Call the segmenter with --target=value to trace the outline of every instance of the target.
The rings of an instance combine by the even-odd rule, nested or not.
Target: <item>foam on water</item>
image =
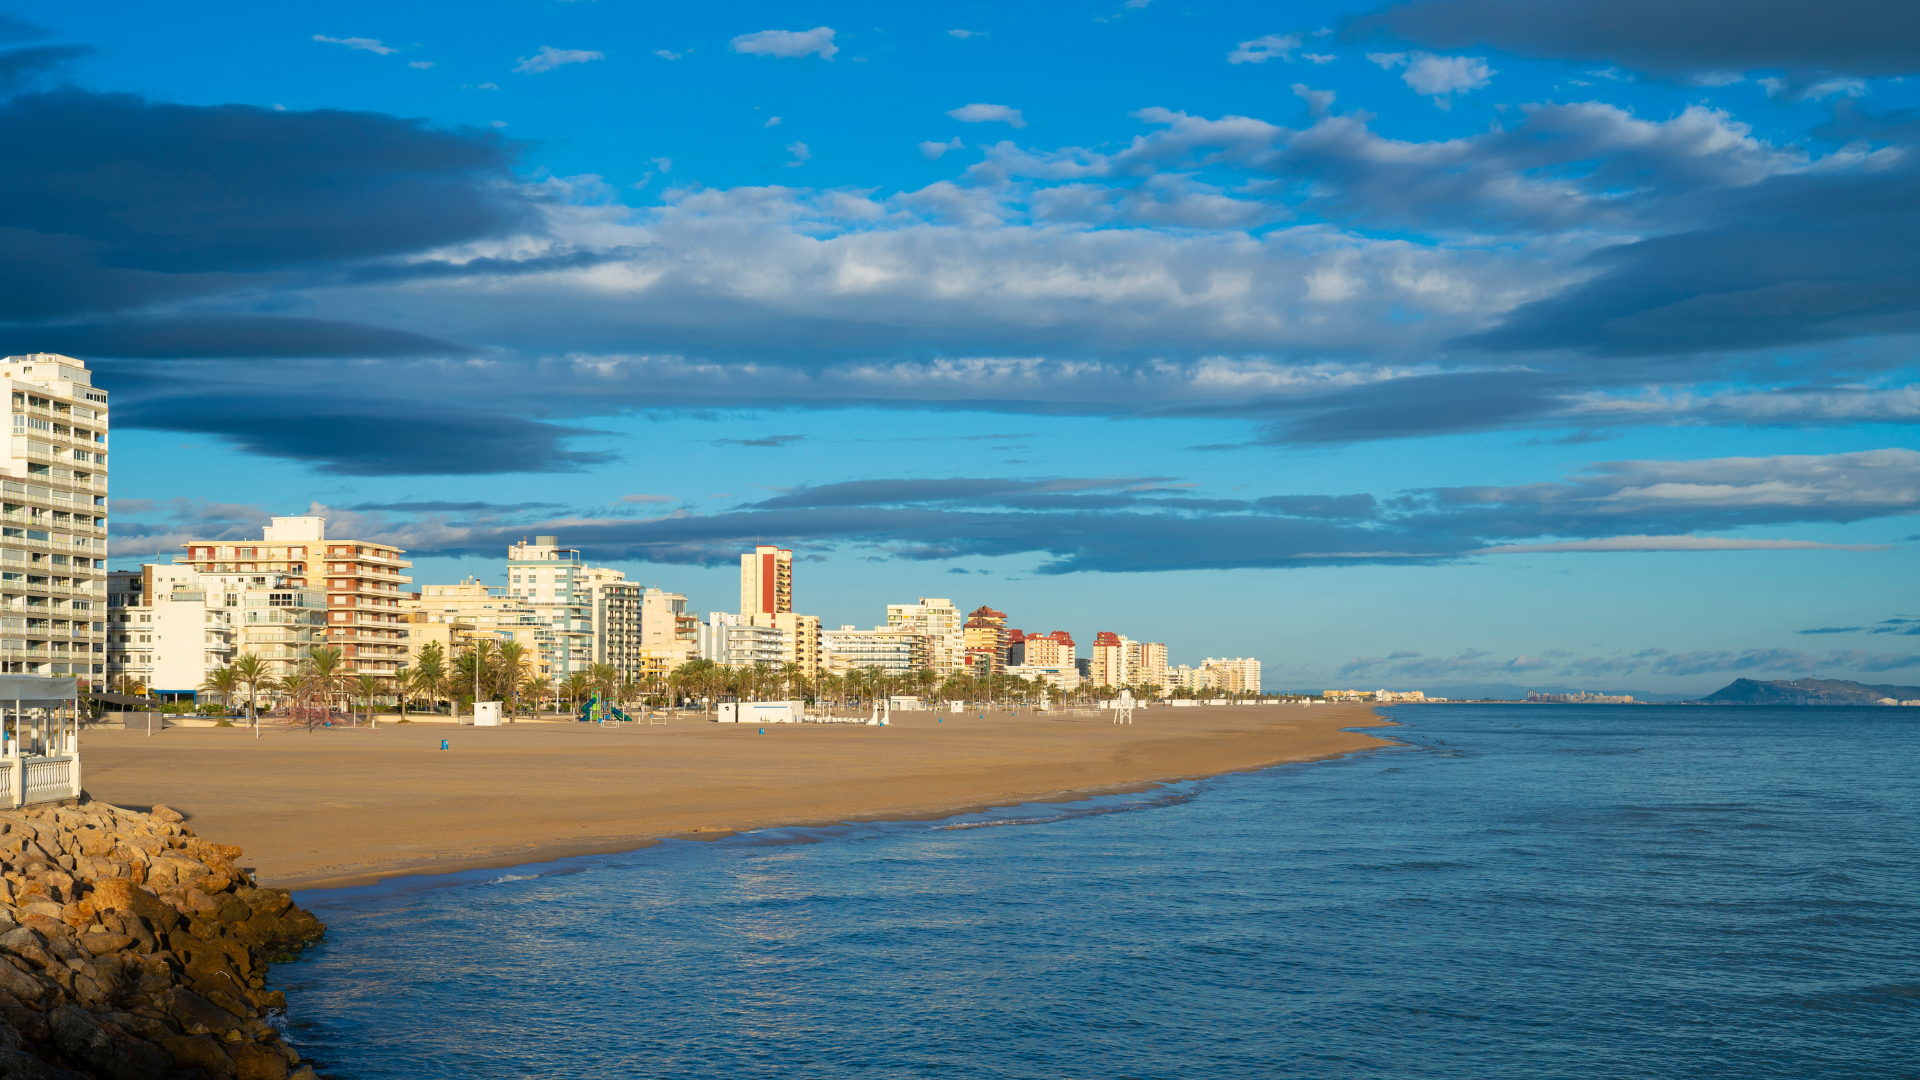
[[[1920,710],[1446,706],[1394,709],[1406,748],[1071,803],[1027,804],[933,822],[859,823],[660,844],[642,851],[301,895],[333,927],[326,943],[274,974],[292,1004],[287,1038],[338,1078],[459,1077],[1723,1077],[1911,1077],[1920,1033],[1920,759],[1911,742]]]

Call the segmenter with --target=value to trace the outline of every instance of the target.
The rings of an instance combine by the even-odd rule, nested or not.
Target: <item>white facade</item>
[[[1006,670],[1008,675],[1043,683],[1050,687],[1059,689],[1064,693],[1071,693],[1077,690],[1082,682],[1076,667],[1069,665],[1013,665]]]
[[[546,632],[541,636],[539,669],[559,682],[573,672],[587,672],[601,654],[596,642],[596,622],[620,624],[623,637],[630,622],[638,630],[640,598],[636,592],[602,591],[599,586],[626,581],[623,571],[585,566],[579,550],[561,547],[557,536],[537,536],[533,543],[521,542],[509,547],[506,595],[535,609]],[[605,619],[597,614],[605,604],[611,607]]]
[[[698,627],[696,642],[700,658],[731,667],[752,667],[760,663],[779,668],[787,654],[786,633],[776,627],[753,624],[735,613],[713,612]]]
[[[156,694],[198,694],[208,674],[230,663],[236,650],[235,609],[229,609],[217,582],[208,583],[190,566],[147,564],[141,570],[110,573],[106,605],[107,630],[106,677],[110,681],[126,674]]]
[[[1247,692],[1257,694],[1261,692],[1261,663],[1255,658],[1208,658],[1202,664],[1203,669],[1212,671],[1215,688],[1231,693]]]
[[[964,620],[959,610],[950,599],[921,597],[916,604],[889,605],[887,611],[887,626],[908,629],[927,637],[929,645],[928,667],[941,677],[961,669],[965,664]]]
[[[84,362],[57,354],[36,353],[0,358],[0,378],[8,382],[13,412],[12,441],[0,488],[0,628],[0,670],[13,673],[79,677],[83,688],[105,689],[108,394],[94,388]]]

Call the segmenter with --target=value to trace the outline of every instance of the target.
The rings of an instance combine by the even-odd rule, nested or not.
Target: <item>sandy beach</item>
[[[975,807],[1086,795],[1340,755],[1389,743],[1340,728],[1381,723],[1370,706],[1242,706],[1141,709],[1132,726],[1115,726],[1100,716],[898,713],[891,727],[812,725],[723,725],[691,718],[656,726],[526,723],[490,729],[424,723],[327,730],[268,728],[257,741],[246,729],[184,728],[149,737],[142,731],[89,730],[82,737],[85,790],[94,798],[133,809],[163,803],[183,813],[200,836],[241,846],[263,884],[297,887],[342,887],[398,874],[446,872],[632,849],[665,837],[712,837],[765,827],[940,816]]]

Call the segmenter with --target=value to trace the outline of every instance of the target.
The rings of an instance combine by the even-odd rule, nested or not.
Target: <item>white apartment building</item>
[[[1148,685],[1160,687],[1164,691],[1170,689],[1167,646],[1163,643],[1143,642],[1128,642],[1128,663],[1132,673],[1131,683],[1135,685]]]
[[[524,541],[509,547],[507,596],[534,608],[551,633],[541,644],[541,671],[558,681],[575,672],[586,672],[594,663],[612,663],[628,678],[639,676],[643,594],[641,587],[627,583],[623,571],[585,566],[580,550],[561,547],[557,536],[537,536],[531,544]]]
[[[844,625],[836,630],[825,630],[820,633],[822,664],[827,673],[844,676],[850,671],[879,667],[889,675],[909,674],[928,667],[929,645],[924,634],[898,627],[876,627],[871,630],[860,630],[851,625]]]
[[[8,383],[13,414],[12,443],[0,490],[0,672],[78,677],[83,687],[101,691],[105,684],[108,405],[106,392],[91,387],[91,375],[82,361],[58,354],[35,353],[0,358],[0,378]]]
[[[1214,688],[1230,693],[1246,693],[1259,694],[1261,690],[1261,662],[1252,658],[1206,658],[1201,668],[1214,672]]]
[[[966,663],[963,616],[951,599],[921,597],[916,604],[887,605],[887,625],[891,628],[911,630],[928,638],[929,645],[928,665],[939,678],[960,670]]]
[[[1205,668],[1197,669],[1184,664],[1168,670],[1166,688],[1169,692],[1179,689],[1195,692],[1217,689],[1215,681],[1216,674],[1213,670]]]
[[[785,632],[774,626],[755,624],[739,615],[723,612],[711,612],[705,621],[698,624],[696,644],[700,658],[731,667],[752,667],[760,663],[780,668],[788,651]]]
[[[1078,690],[1082,681],[1076,665],[1009,665],[1006,671],[1007,675],[1041,683],[1066,693],[1072,693]]]
[[[240,597],[235,595],[235,607],[228,607],[220,584],[206,582],[188,566],[147,564],[137,571],[113,571],[107,576],[105,677],[109,685],[122,676],[130,676],[156,695],[197,697],[208,674],[230,663],[237,650],[236,616]]]

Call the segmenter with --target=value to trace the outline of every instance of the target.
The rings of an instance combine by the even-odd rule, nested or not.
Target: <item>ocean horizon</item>
[[[1879,709],[1440,705],[1385,709],[1405,727],[1365,728],[1407,745],[1061,804],[1029,804],[944,819],[766,830],[709,842],[670,841],[632,852],[298,894],[331,928],[326,941],[273,973],[291,1003],[284,1034],[325,1075],[337,1077],[1082,1076],[1909,1076],[1920,1031],[1920,851],[1911,711]]]

